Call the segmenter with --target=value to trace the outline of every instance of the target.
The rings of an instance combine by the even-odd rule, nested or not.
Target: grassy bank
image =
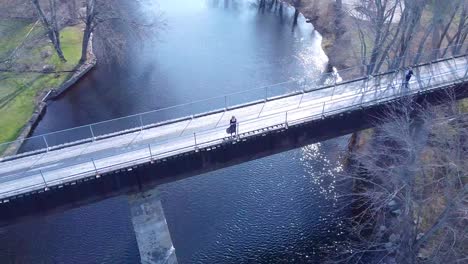
[[[11,56],[14,51],[13,62],[15,70],[11,72],[0,72],[0,143],[15,140],[22,129],[31,117],[38,102],[38,95],[52,88],[58,87],[69,78],[70,73],[38,73],[29,71],[40,71],[44,65],[53,66],[56,71],[61,71],[72,70],[78,63],[81,53],[81,48],[82,34],[80,26],[68,27],[64,28],[61,32],[61,38],[63,51],[67,62],[61,62],[47,38],[44,30],[39,23],[13,20],[7,21],[0,20],[0,61]]]

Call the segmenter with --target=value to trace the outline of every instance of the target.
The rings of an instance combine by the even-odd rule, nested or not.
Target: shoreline
[[[93,35],[92,32],[88,42],[88,50],[87,59],[84,63],[77,66],[77,69],[69,79],[65,81],[56,89],[53,88],[49,90],[48,94],[46,96],[43,100],[46,101],[52,100],[57,98],[64,93],[92,69],[93,69],[97,62],[97,60],[93,50]]]
[[[41,92],[36,95],[35,101],[35,105],[33,113],[29,120],[28,120],[20,131],[18,137],[13,141],[10,144],[1,155],[6,156],[17,154],[25,139],[27,139],[41,120],[47,109],[48,102],[57,98],[64,93],[84,76],[95,67],[97,60],[93,50],[92,42],[93,38],[92,35],[89,40],[89,46],[87,60],[84,64],[78,65],[76,71],[66,80],[60,85]],[[4,144],[9,142],[5,142]]]
[[[307,23],[311,23],[316,31],[319,32],[322,37],[322,47],[329,60],[329,65],[336,67],[338,70],[354,66],[357,62],[353,60],[352,50],[341,48],[352,45],[353,39],[345,35],[350,31],[345,25],[348,17],[343,11],[345,3],[340,8],[334,1],[322,0],[316,1],[312,3],[305,3],[301,2],[297,8],[295,5],[294,0],[282,0],[282,2],[291,6],[299,11],[299,13],[303,15]],[[333,56],[329,56],[329,54],[333,54]]]

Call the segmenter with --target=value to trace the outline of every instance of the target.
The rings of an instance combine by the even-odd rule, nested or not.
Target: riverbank
[[[94,55],[89,56],[88,61],[82,65],[77,65],[81,56],[82,34],[83,27],[81,24],[65,27],[61,31],[61,38],[62,48],[67,62],[63,62],[59,59],[39,22],[19,19],[11,19],[7,20],[0,20],[0,33],[2,37],[0,41],[0,61],[9,60],[8,68],[4,68],[0,74],[0,131],[0,142],[6,142],[26,138],[39,120],[46,107],[46,101],[54,95],[53,91],[63,92],[94,66],[96,62]],[[8,154],[14,154],[21,144],[6,146],[2,150],[7,149]]]
[[[299,1],[291,0],[282,0],[296,8],[302,13],[309,23],[312,23],[314,27],[323,37],[322,46],[326,54],[333,54],[333,56],[329,56],[329,64],[339,69],[348,68],[359,64],[359,54],[356,52],[359,47],[359,40],[348,26],[353,24],[349,15],[343,11],[343,7],[337,6],[335,1],[329,0],[318,0],[314,1],[308,0]]]

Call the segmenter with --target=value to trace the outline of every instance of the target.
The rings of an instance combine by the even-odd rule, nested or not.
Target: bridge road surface
[[[0,199],[6,199],[13,196],[47,187],[44,183],[44,179],[48,186],[57,185],[96,175],[96,171],[102,173],[124,168],[149,161],[151,156],[158,159],[194,150],[196,132],[196,143],[198,147],[214,146],[226,140],[226,132],[231,116],[235,115],[239,123],[239,134],[252,133],[271,126],[284,127],[286,119],[291,124],[299,123],[305,119],[322,119],[322,113],[331,114],[348,111],[361,105],[378,104],[384,101],[400,97],[402,92],[417,93],[421,85],[431,84],[425,90],[437,89],[451,82],[459,82],[465,75],[468,67],[466,57],[459,58],[414,68],[415,75],[406,89],[401,85],[404,77],[402,73],[389,74],[376,78],[372,78],[367,82],[363,80],[340,84],[336,86],[258,103],[240,108],[212,114],[124,134],[17,159],[0,162]]]

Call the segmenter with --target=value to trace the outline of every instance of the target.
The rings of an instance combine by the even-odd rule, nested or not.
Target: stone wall
[[[93,36],[91,35],[89,39],[87,59],[87,61],[78,67],[73,75],[59,87],[57,89],[53,89],[51,94],[50,92],[45,99],[46,100],[53,99],[59,96],[65,92],[69,88],[74,84],[83,76],[87,73],[96,65],[97,61],[96,57],[93,51]]]

